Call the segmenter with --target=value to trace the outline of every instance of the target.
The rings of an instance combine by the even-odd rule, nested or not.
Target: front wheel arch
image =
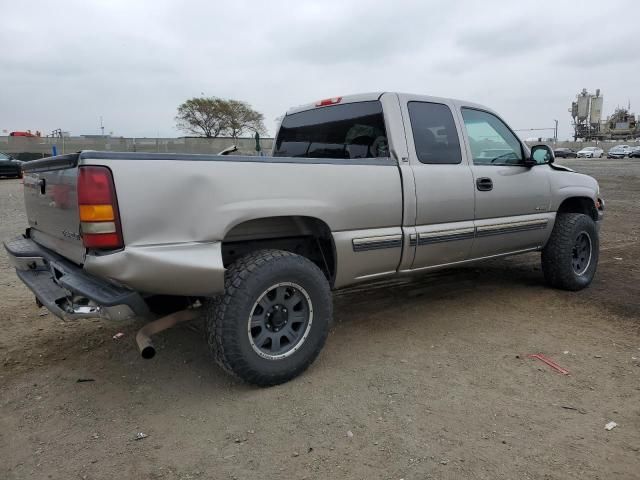
[[[572,213],[578,213],[586,215],[596,221],[598,220],[598,212],[593,200],[591,198],[582,196],[577,196],[564,199],[557,209],[557,215]]]

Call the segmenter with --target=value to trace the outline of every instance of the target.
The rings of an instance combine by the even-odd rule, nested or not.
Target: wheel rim
[[[291,355],[301,347],[308,336],[313,320],[313,308],[311,300],[305,289],[297,284],[289,282],[281,282],[270,287],[263,292],[253,306],[248,321],[248,335],[250,343],[254,351],[263,358],[274,360],[285,358]]]
[[[576,238],[572,251],[572,265],[574,272],[578,275],[582,275],[586,272],[590,265],[592,253],[592,243],[591,238],[587,232],[580,232]]]

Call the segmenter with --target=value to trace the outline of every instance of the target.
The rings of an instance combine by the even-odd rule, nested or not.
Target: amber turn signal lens
[[[79,205],[80,219],[83,222],[108,221],[113,221],[115,217],[112,205]]]

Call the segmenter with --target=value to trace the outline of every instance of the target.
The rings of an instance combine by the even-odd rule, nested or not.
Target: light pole
[[[558,120],[554,120],[555,124],[554,133],[554,144],[557,144],[558,122]]]

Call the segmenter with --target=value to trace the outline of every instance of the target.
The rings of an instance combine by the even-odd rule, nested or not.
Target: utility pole
[[[558,130],[558,120],[554,120],[555,124],[554,133],[554,144],[556,144],[558,139],[558,134],[557,136]]]
[[[103,118],[104,117],[100,116],[100,124],[101,134],[103,138],[104,136],[104,131]]]

